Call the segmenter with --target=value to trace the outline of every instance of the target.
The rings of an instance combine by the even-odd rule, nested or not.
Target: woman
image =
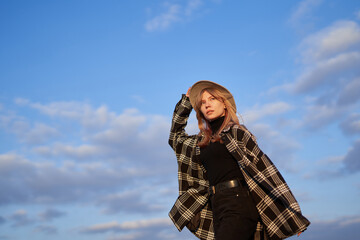
[[[284,179],[270,160],[259,148],[254,137],[244,126],[239,124],[236,114],[236,105],[232,95],[225,87],[210,81],[199,81],[193,85],[177,104],[174,112],[169,140],[170,145],[176,153],[178,162],[179,196],[169,214],[176,227],[181,231],[185,226],[200,239],[232,240],[265,239],[276,240],[283,239],[305,230],[310,223],[301,213],[300,208]],[[187,120],[193,107],[196,112],[200,133],[196,135],[188,136],[185,131]]]

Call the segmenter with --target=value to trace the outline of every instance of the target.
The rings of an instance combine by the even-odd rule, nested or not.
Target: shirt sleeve
[[[169,216],[179,230],[181,230],[193,219],[195,215],[201,211],[200,223],[209,227],[211,226],[212,216],[208,209],[204,208],[208,201],[208,182],[204,178],[203,172],[197,159],[199,149],[197,145],[197,135],[188,135],[185,130],[188,118],[192,110],[192,107],[188,97],[184,95],[176,105],[173,116],[169,140],[169,144],[173,149],[175,151],[178,163],[179,196],[169,213]]]
[[[187,121],[191,112],[192,108],[189,98],[184,94],[183,93],[181,100],[176,104],[175,109],[173,115],[169,138],[168,142],[169,144],[178,155],[181,151],[183,142],[188,138],[188,134],[185,132],[185,128],[187,124]]]

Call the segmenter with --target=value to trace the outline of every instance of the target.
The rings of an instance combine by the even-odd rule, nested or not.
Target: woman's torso
[[[200,149],[200,156],[201,162],[206,170],[207,171],[207,175],[210,185],[214,186],[218,183],[234,179],[243,179],[242,174],[239,168],[237,161],[227,149],[226,146],[218,141],[214,142],[210,141],[208,145]],[[218,119],[211,122],[210,127],[214,133],[218,130],[222,123],[224,119],[223,117]]]

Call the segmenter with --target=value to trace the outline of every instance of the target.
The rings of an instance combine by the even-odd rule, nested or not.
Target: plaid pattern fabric
[[[301,213],[300,207],[294,196],[279,171],[266,154],[263,153],[258,146],[255,139],[249,131],[245,131],[237,126],[233,126],[229,132],[223,134],[222,139],[227,148],[233,155],[238,162],[240,168],[244,176],[265,228],[270,240],[284,239],[305,230],[310,223]]]
[[[283,239],[305,230],[310,223],[301,213],[300,208],[298,204],[286,183],[277,169],[271,161],[259,148],[254,138],[250,132],[242,130],[239,126],[232,126],[225,130],[221,135],[223,141],[229,151],[236,159],[248,185],[256,206],[261,217],[262,223],[259,222],[254,239],[259,240],[269,239],[274,240]],[[206,172],[200,161],[200,149],[197,144],[202,136],[194,135],[189,136],[185,131],[185,127],[192,108],[188,98],[184,94],[181,100],[177,104],[174,111],[170,135],[169,139],[169,143],[175,152],[178,162],[179,197],[168,214],[180,232],[186,225],[199,239],[206,240],[214,240],[212,212],[208,202],[209,198],[208,188],[209,184],[207,179]],[[200,217],[197,229],[193,229],[189,228],[189,224],[198,213]]]

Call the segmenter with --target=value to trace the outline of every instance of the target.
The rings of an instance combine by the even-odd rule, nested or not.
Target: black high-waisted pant
[[[246,186],[239,186],[237,187],[224,189],[215,193],[210,199],[213,212],[215,239],[218,240],[248,240],[253,239],[259,217],[257,210]]]

